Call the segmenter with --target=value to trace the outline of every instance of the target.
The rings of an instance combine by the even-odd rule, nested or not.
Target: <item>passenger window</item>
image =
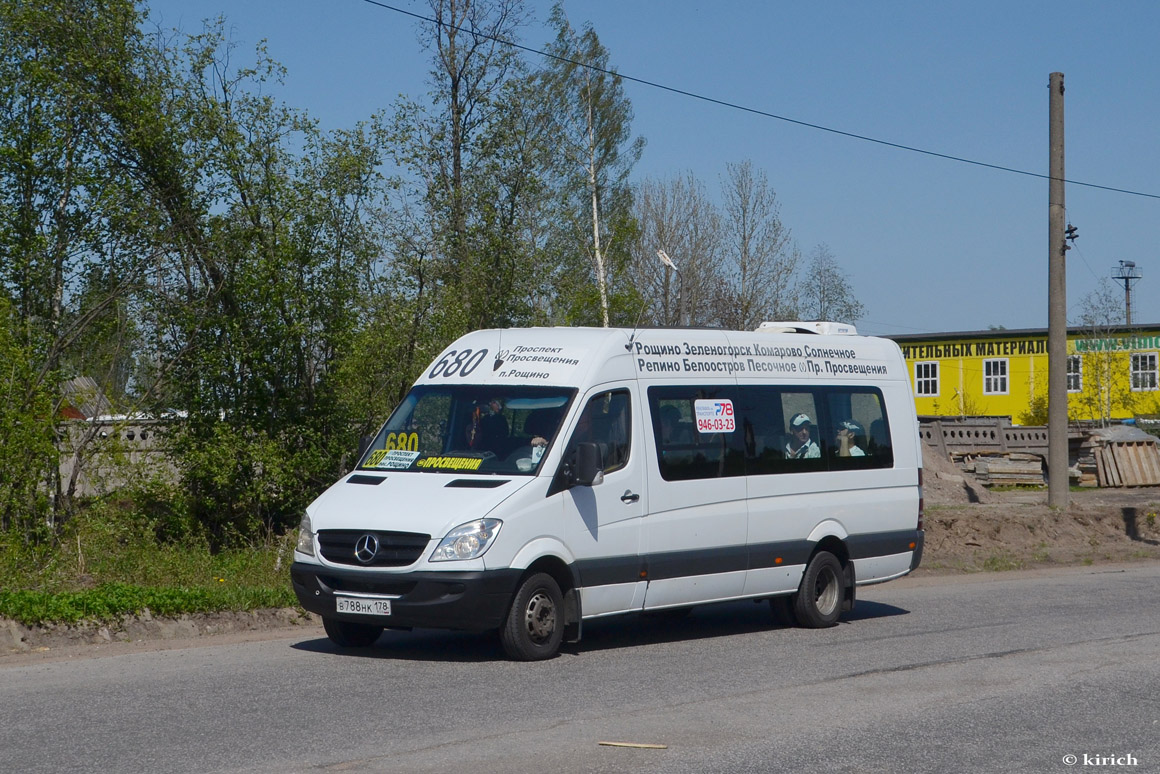
[[[881,395],[877,390],[861,389],[832,390],[827,396],[829,425],[827,435],[831,469],[891,467],[893,463],[889,429]]]
[[[658,467],[664,480],[687,480],[745,475],[745,460],[746,438],[753,439],[752,428],[747,428],[738,412],[737,387],[697,386],[650,387],[648,391],[654,438],[658,455]],[[727,402],[733,413],[734,429],[701,432],[697,428],[697,402]]]
[[[769,387],[748,386],[741,388],[741,413],[746,432],[746,467],[748,475],[757,475],[827,470],[824,452],[824,442],[818,430],[819,402],[815,391]]]
[[[806,392],[783,392],[780,399],[784,434],[783,454],[785,459],[797,462],[821,458],[823,439],[819,436],[817,420],[819,416],[814,394]]]
[[[570,460],[574,457],[577,445],[582,442],[594,442],[601,448],[604,464],[603,471],[609,473],[624,467],[627,463],[630,452],[631,426],[630,395],[626,389],[602,393],[590,399],[582,412],[564,455],[564,460]]]
[[[893,467],[889,428],[881,392],[877,388],[836,386],[790,387],[739,385],[727,387],[713,386],[658,386],[647,389],[660,474],[666,480],[688,480],[743,475],[762,475]],[[698,401],[731,401],[734,410],[735,430],[730,432],[697,432],[695,407]]]

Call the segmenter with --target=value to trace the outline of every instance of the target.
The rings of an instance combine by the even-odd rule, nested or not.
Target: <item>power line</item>
[[[975,166],[1051,181],[1051,176],[1043,174],[951,155],[833,128],[785,116],[696,93],[563,57],[507,40],[443,22],[375,0],[362,0],[366,3],[429,23],[466,33],[529,53],[585,68],[631,82],[708,103],[840,136],[914,153]],[[1156,194],[1084,182],[1064,178],[1063,182],[1073,185],[1147,198],[1160,199],[1160,194]]]

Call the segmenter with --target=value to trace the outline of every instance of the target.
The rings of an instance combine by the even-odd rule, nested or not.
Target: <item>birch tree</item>
[[[1134,397],[1130,382],[1130,354],[1104,347],[1078,355],[1081,366],[1080,376],[1082,390],[1067,397],[1084,408],[1086,415],[1098,418],[1102,426],[1108,425],[1114,412],[1133,409]],[[1125,324],[1125,309],[1122,296],[1107,278],[1101,278],[1096,287],[1082,298],[1079,305],[1080,325],[1084,330],[1086,339],[1097,340],[1111,338],[1111,331]]]
[[[556,38],[546,49],[551,59],[542,75],[545,96],[550,102],[549,110],[557,129],[556,138],[559,145],[561,198],[566,209],[578,215],[583,208],[588,222],[586,247],[591,258],[602,324],[607,327],[610,323],[610,258],[615,247],[626,251],[627,245],[614,245],[617,216],[613,211],[626,212],[630,201],[628,175],[643,151],[643,138],[631,139],[632,110],[621,81],[611,64],[611,56],[590,24],[577,33],[560,3],[553,5],[550,22],[557,32]]]

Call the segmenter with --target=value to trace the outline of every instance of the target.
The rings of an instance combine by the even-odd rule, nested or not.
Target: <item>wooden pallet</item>
[[[1139,442],[1112,442],[1094,449],[1099,485],[1106,487],[1123,487],[1160,485],[1160,450],[1155,443]]]

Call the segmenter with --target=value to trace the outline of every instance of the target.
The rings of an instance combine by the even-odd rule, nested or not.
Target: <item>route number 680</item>
[[[483,361],[488,353],[488,349],[482,349],[474,352],[470,349],[465,349],[460,351],[452,350],[448,352],[434,365],[429,374],[429,378],[448,377],[456,376],[465,377],[474,371]]]

